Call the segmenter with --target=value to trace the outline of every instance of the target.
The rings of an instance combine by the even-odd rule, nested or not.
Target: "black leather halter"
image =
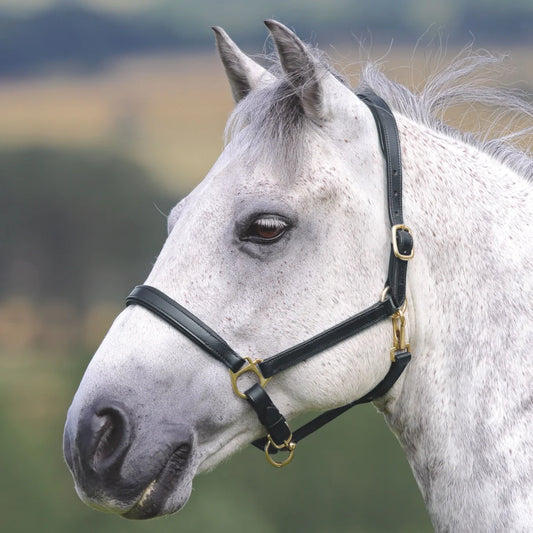
[[[228,367],[235,393],[250,403],[267,432],[267,436],[252,442],[254,446],[265,450],[269,462],[275,466],[283,466],[292,459],[296,443],[355,405],[371,402],[385,394],[399,378],[411,358],[409,348],[404,339],[404,312],[405,306],[407,265],[414,252],[413,241],[410,229],[403,223],[402,198],[402,173],[399,134],[394,116],[385,101],[372,92],[368,91],[357,95],[370,109],[376,122],[380,143],[386,162],[388,212],[391,228],[391,248],[387,280],[380,300],[361,312],[309,339],[265,360],[253,360],[241,357],[216,333],[193,314],[156,288],[144,285],[137,286],[126,299],[127,305],[138,304],[154,313],[190,339],[210,355]],[[292,433],[283,416],[276,407],[264,388],[269,379],[278,373],[299,363],[349,338],[387,318],[393,318],[394,345],[391,351],[391,366],[383,380],[364,396],[344,406],[327,411]],[[259,381],[243,393],[238,389],[237,379],[246,372],[253,372]],[[274,461],[271,456],[279,450],[289,451],[289,458],[281,462]]]

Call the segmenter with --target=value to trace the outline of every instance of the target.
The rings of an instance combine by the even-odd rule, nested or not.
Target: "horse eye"
[[[242,240],[247,240],[255,243],[268,244],[275,242],[281,238],[289,227],[288,223],[277,217],[260,217],[262,218],[255,219],[248,227]]]

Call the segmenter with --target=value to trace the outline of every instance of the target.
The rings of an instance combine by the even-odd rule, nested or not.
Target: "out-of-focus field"
[[[148,167],[152,174],[173,190],[188,188],[198,182],[204,176],[223,146],[223,127],[232,106],[231,98],[222,69],[214,58],[214,54],[182,57],[156,57],[129,59],[111,65],[101,74],[70,77],[52,75],[38,79],[0,82],[0,146],[16,146],[30,144],[67,147],[91,146],[119,152]]]
[[[0,82],[0,148],[32,144],[52,146],[93,146],[118,151],[147,167],[153,175],[170,190],[186,190],[201,180],[223,147],[223,127],[233,105],[221,65],[214,53],[181,56],[133,58],[112,64],[102,74],[71,77],[52,75],[43,78]],[[384,70],[397,79],[411,86],[419,84],[439,55],[429,58],[422,51],[413,56],[411,49],[396,48],[391,51],[375,49],[371,55],[373,60],[385,57]],[[510,77],[521,86],[533,87],[533,60],[529,49],[508,50],[514,70]],[[354,45],[353,49],[342,47],[330,50],[335,61],[356,85],[360,54]],[[451,59],[456,53],[448,51],[446,57]]]
[[[310,438],[291,467],[280,473],[269,468],[261,455],[247,450],[212,474],[199,478],[190,503],[179,517],[146,524],[134,524],[89,510],[78,501],[61,455],[61,436],[66,410],[84,369],[122,302],[104,302],[84,311],[76,310],[70,302],[33,302],[16,298],[0,303],[0,438],[3,446],[0,456],[0,530],[8,532],[49,531],[233,531],[236,525],[259,532],[290,531],[294,520],[305,531],[430,531],[430,527],[422,502],[403,455],[382,419],[369,406],[332,425],[323,436]],[[101,74],[70,76],[51,74],[43,77],[0,81],[0,150],[32,145],[62,148],[92,148],[118,153],[143,165],[157,182],[177,198],[201,180],[223,148],[223,127],[233,106],[222,68],[214,53],[184,56],[131,58],[111,65]],[[410,50],[397,49],[387,55],[385,70],[400,81],[419,83],[427,70],[425,54],[418,54],[413,62]],[[524,87],[533,87],[533,60],[529,49],[510,50],[514,82]],[[359,52],[342,47],[332,54],[356,85]],[[385,56],[386,50],[372,52],[374,60]],[[378,488],[379,493],[368,490],[367,482]],[[335,527],[330,530],[332,517],[336,518]]]

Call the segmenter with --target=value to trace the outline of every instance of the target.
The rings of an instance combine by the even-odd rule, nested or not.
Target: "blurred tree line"
[[[458,42],[462,45],[474,38],[478,45],[487,46],[497,43],[529,45],[533,42],[533,3],[528,0],[458,0],[434,3],[423,0],[372,0],[347,1],[343,0],[307,0],[303,10],[301,0],[271,0],[267,3],[251,0],[244,6],[241,0],[204,0],[200,2],[189,0],[155,1],[149,9],[120,14],[89,9],[78,2],[61,2],[47,9],[22,17],[0,12],[0,74],[23,74],[57,66],[79,69],[95,69],[117,55],[211,46],[210,25],[223,25],[242,43],[262,46],[267,33],[260,22],[265,18],[276,18],[296,28],[300,36],[309,39],[319,36],[321,41],[338,42],[340,35],[347,39],[353,36],[374,41],[414,43],[428,28],[443,29],[448,43]]]
[[[42,344],[44,334],[50,339],[45,344],[53,344],[52,333],[56,331],[56,342],[62,337],[61,324],[70,331],[70,341],[79,342],[84,335],[80,321],[100,303],[122,301],[132,286],[144,280],[163,242],[166,231],[166,220],[164,215],[179,198],[169,198],[147,176],[143,169],[115,154],[90,150],[66,150],[43,148],[23,148],[0,151],[0,282],[0,341],[9,344]],[[8,341],[8,336],[19,336]],[[24,329],[17,330],[15,324]]]
[[[155,258],[166,234],[166,222],[165,215],[172,203],[146,175],[143,169],[115,154],[85,150],[74,151],[40,148],[29,148],[0,152],[0,241],[2,245],[2,261],[0,265],[0,300],[15,295],[22,295],[38,302],[47,299],[69,299],[80,307],[86,307],[103,299],[116,299],[134,281],[141,281],[150,267],[147,257]]]

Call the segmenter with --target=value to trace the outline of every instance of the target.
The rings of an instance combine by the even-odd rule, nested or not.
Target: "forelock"
[[[305,152],[305,134],[316,130],[316,124],[306,117],[299,97],[284,75],[278,60],[270,57],[266,58],[271,64],[269,71],[279,80],[265,88],[252,91],[237,104],[226,126],[225,137],[226,144],[239,134],[239,142],[250,160],[260,160],[268,165],[274,165],[286,174],[293,175],[301,165]],[[312,54],[325,70],[331,73],[343,83],[347,84],[340,74],[333,70],[323,52],[315,48],[309,48]]]

